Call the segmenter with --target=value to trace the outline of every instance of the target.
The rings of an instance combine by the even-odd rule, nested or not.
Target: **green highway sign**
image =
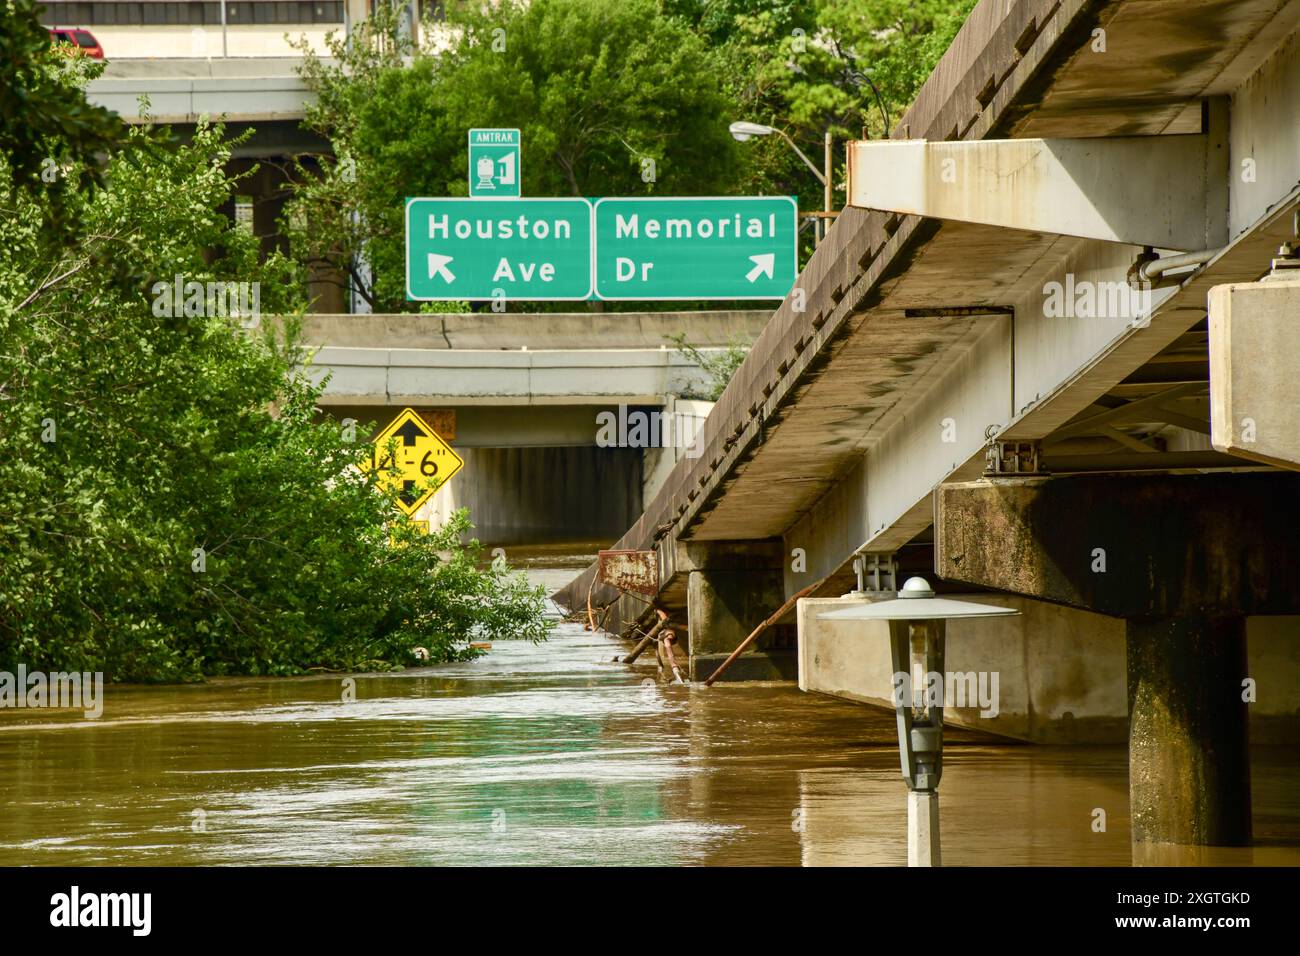
[[[407,297],[411,300],[483,300],[497,298],[540,301],[585,300],[592,296],[592,206],[585,198],[539,198],[484,200],[461,198],[408,198],[405,212]]]
[[[468,174],[469,194],[470,198],[518,198],[521,194],[521,139],[519,129],[470,129],[468,133]]]
[[[797,275],[797,202],[790,196],[759,197],[603,198],[595,201],[595,293],[601,300],[782,299],[789,293]]]

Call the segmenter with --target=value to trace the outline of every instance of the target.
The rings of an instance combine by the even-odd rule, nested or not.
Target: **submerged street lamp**
[[[945,624],[948,619],[1000,617],[1020,614],[1016,609],[936,597],[927,580],[914,576],[906,581],[897,598],[820,614],[818,619],[845,621],[888,621],[894,681],[893,702],[896,710],[902,773],[908,788],[908,866],[940,866],[938,787],[942,770],[944,686]],[[907,694],[913,660],[922,663],[925,686]],[[940,675],[937,691],[929,677],[932,673]]]

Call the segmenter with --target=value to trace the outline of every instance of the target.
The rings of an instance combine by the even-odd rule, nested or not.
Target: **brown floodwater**
[[[903,865],[906,810],[892,713],[802,692],[789,685],[718,685],[711,689],[656,683],[653,663],[630,668],[610,661],[623,647],[612,638],[563,624],[545,645],[502,641],[476,662],[355,676],[355,701],[346,702],[341,675],[277,679],[223,679],[196,686],[107,687],[102,718],[88,721],[77,713],[0,710],[0,865],[452,864]],[[1125,749],[1023,747],[952,732],[945,749],[941,825],[945,865],[1109,865],[1131,863]],[[1254,756],[1256,848],[1195,854],[1177,849],[1138,862],[1300,863],[1300,771],[1294,752],[1257,750]],[[565,580],[571,569],[534,569],[549,586]],[[1093,832],[1094,809],[1106,810],[1106,832]]]

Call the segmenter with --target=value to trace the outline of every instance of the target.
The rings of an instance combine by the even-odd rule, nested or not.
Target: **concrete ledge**
[[[948,672],[997,673],[997,715],[981,718],[979,706],[957,707],[952,700],[945,704],[944,723],[1039,743],[1121,743],[1127,740],[1126,649],[1124,621],[1017,597],[978,594],[953,596],[962,600],[1018,607],[1020,617],[948,622],[945,666]],[[844,622],[819,620],[819,613],[870,602],[855,598],[801,599],[798,603],[799,688],[893,709],[888,627],[884,622]]]
[[[1125,621],[1017,596],[981,594],[953,595],[963,600],[1018,607],[1020,617],[948,622],[945,665],[948,672],[999,671],[999,716],[983,719],[976,708],[945,707],[945,723],[1037,743],[1062,744],[1124,743],[1128,738]],[[856,598],[800,599],[798,606],[798,668],[800,689],[893,709],[887,624],[818,620],[819,613],[869,602]],[[1257,682],[1257,700],[1250,704],[1251,737],[1261,744],[1291,744],[1300,739],[1300,618],[1295,616],[1256,616],[1247,618],[1248,670]]]
[[[773,651],[747,652],[739,657],[719,679],[719,683],[750,681],[794,681],[798,674],[798,661],[794,651]],[[705,654],[692,657],[693,681],[706,681],[729,655],[725,654]]]
[[[721,347],[736,343],[747,346],[755,340],[771,315],[770,311],[718,310],[699,312],[608,313],[556,313],[336,314],[309,314],[302,318],[302,340],[309,345],[457,350],[479,349],[490,350],[514,349],[553,350],[665,349],[675,356],[667,337],[684,333],[687,341],[698,347]]]
[[[615,404],[663,406],[668,395],[704,387],[708,379],[703,370],[684,358],[662,349],[464,350],[322,346],[316,352],[309,370],[315,380],[330,376],[321,404],[481,403],[522,404]]]

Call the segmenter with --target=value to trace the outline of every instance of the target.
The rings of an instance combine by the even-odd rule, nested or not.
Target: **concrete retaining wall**
[[[456,448],[465,462],[464,468],[415,515],[439,525],[457,508],[468,508],[475,527],[474,537],[488,544],[542,543],[614,539],[641,511],[641,449],[582,447],[550,448]]]

